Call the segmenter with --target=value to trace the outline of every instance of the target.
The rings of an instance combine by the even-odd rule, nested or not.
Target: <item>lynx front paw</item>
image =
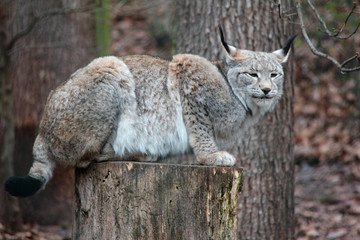
[[[139,156],[139,161],[150,162],[156,162],[158,160],[158,156],[156,155],[144,155],[140,157]]]
[[[236,161],[236,158],[227,152],[225,151],[221,151],[217,152],[210,154],[207,156],[201,159],[200,160],[201,163],[208,165],[228,166],[234,166]]]

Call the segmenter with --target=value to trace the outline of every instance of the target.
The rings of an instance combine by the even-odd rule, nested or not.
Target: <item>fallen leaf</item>
[[[345,229],[339,229],[339,230],[332,232],[329,233],[326,238],[328,240],[338,239],[345,236],[347,234],[347,230]]]

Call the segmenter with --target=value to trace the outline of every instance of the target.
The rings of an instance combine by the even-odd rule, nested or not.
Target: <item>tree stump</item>
[[[237,217],[238,200],[241,190],[242,172],[240,168],[202,166],[194,165],[183,165],[156,163],[129,162],[105,162],[93,164],[86,169],[76,169],[75,199],[73,229],[73,239],[122,239],[126,240],[135,239],[158,240],[164,239],[179,240],[185,239],[189,240],[206,239],[236,239],[237,231]]]

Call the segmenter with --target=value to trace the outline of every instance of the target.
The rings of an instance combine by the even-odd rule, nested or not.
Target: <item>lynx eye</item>
[[[258,74],[256,73],[246,73],[247,75],[251,77],[256,78],[258,77]]]
[[[271,78],[274,78],[278,76],[278,74],[276,73],[272,73],[270,74]]]

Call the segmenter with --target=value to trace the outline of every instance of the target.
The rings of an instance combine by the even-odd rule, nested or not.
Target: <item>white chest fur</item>
[[[148,116],[139,116],[129,111],[120,116],[116,137],[113,146],[115,153],[120,156],[124,156],[133,153],[140,153],[150,155],[154,155],[165,156],[169,154],[177,154],[184,153],[188,148],[188,137],[181,113],[176,114],[171,120],[174,122],[171,124],[165,124],[160,121],[154,120]]]
[[[132,101],[124,108],[119,117],[118,127],[116,133],[116,137],[112,145],[116,154],[120,156],[125,156],[128,154],[140,154],[164,156],[171,154],[180,154],[185,152],[189,147],[188,137],[182,114],[182,109],[178,94],[174,89],[169,89],[168,83],[164,85],[155,85],[161,81],[169,81],[166,76],[160,80],[158,78],[144,88],[139,83],[135,91],[137,100]],[[162,87],[166,89],[159,93]],[[144,80],[149,82],[149,79]]]

